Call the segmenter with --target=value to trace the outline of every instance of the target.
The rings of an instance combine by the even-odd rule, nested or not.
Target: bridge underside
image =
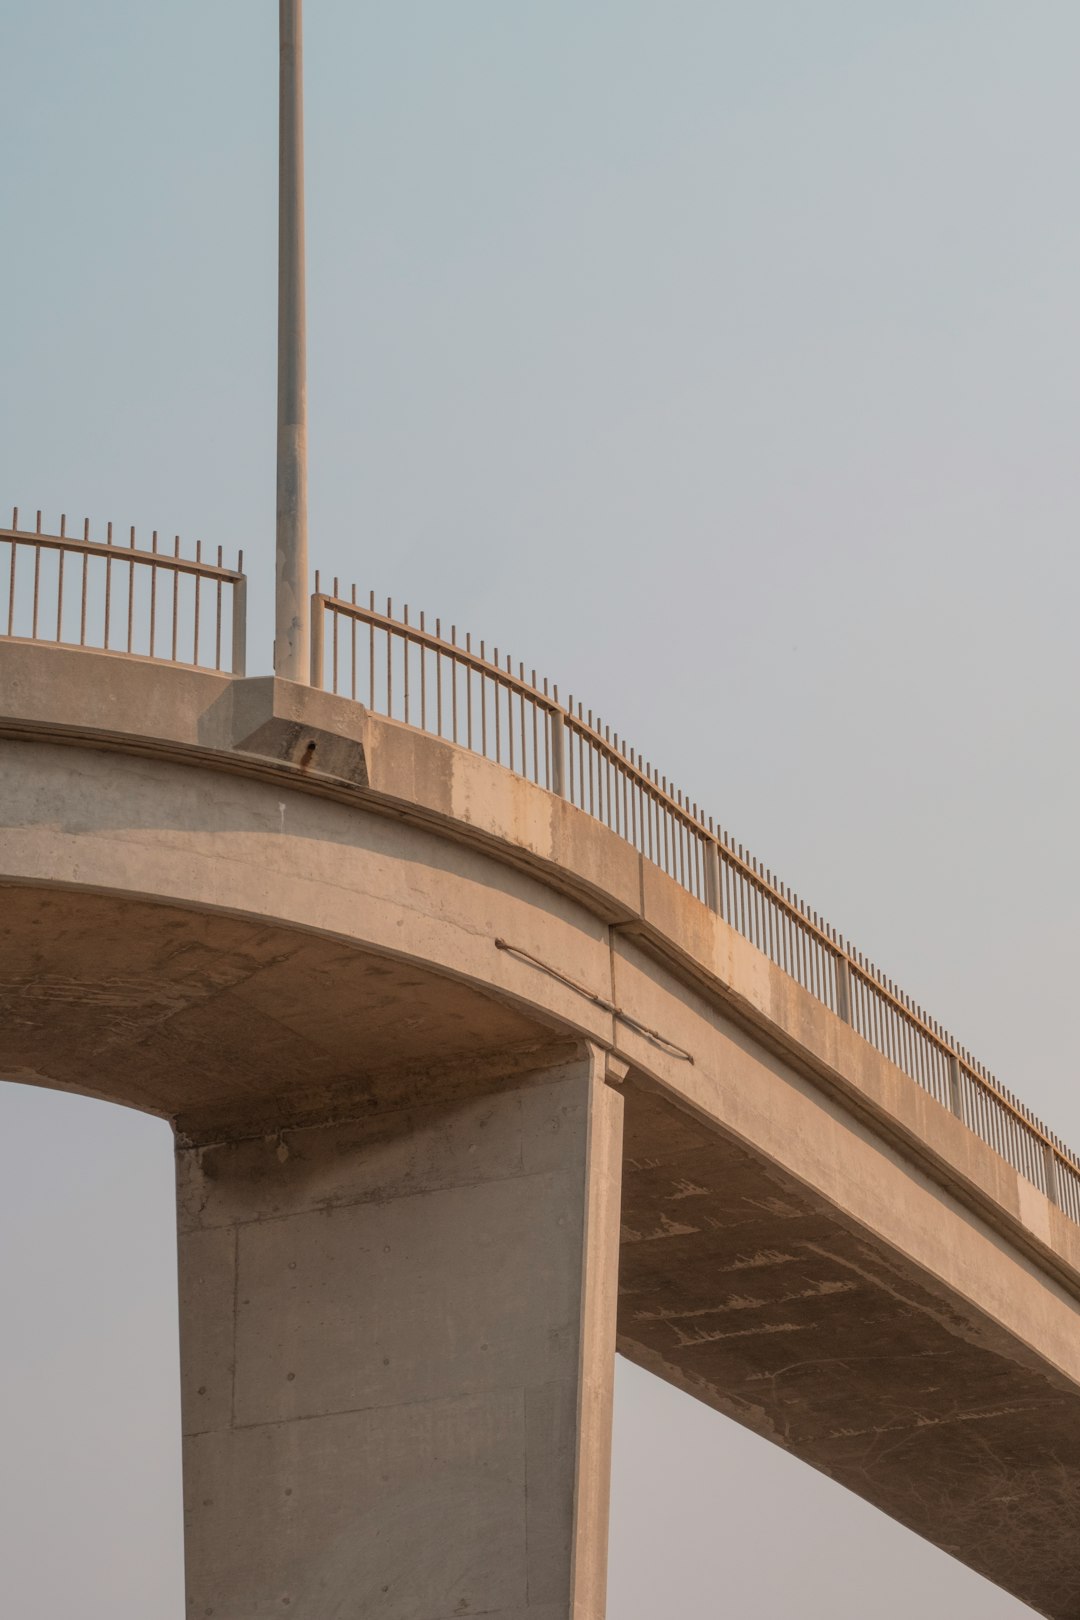
[[[618,1345],[625,1355],[790,1451],[1048,1616],[1080,1615],[1080,1411],[1069,1383],[1054,1384],[1046,1369],[962,1300],[948,1294],[773,1167],[658,1097],[631,1086],[626,1092]]]
[[[99,1096],[173,1119],[182,1135],[203,1140],[321,1117],[337,1096],[376,1110],[406,1104],[417,1095],[430,1102],[477,1085],[486,1057],[498,1053],[497,1075],[534,1061],[561,1043],[552,1028],[497,999],[418,965],[292,928],[131,898],[19,885],[0,888],[0,1070],[6,1078]]]

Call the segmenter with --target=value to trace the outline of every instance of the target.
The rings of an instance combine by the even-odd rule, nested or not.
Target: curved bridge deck
[[[15,642],[0,646],[0,977],[3,999],[0,1069],[7,1077],[95,1093],[172,1117],[189,1155],[184,1238],[222,1256],[230,1299],[256,1258],[253,1208],[286,1224],[396,1196],[443,1201],[514,1176],[547,1174],[534,1104],[584,1055],[624,1106],[617,1340],[624,1353],[831,1475],[1055,1620],[1080,1614],[1080,1229],[1053,1198],[836,1012],[618,832],[567,799],[453,743],[318,690]],[[232,1354],[235,1400],[196,1440],[292,1418],[243,1360],[243,1321]],[[363,1147],[363,1175],[345,1197],[316,1148],[328,1121]],[[256,1201],[242,1214],[225,1193],[235,1172]]]

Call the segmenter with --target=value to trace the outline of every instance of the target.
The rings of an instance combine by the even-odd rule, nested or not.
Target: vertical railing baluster
[[[40,584],[41,546],[34,546],[34,561],[32,615],[31,639],[37,640]]]
[[[544,705],[542,725],[544,742],[544,786],[551,791],[555,791],[552,764],[552,736],[553,716],[549,708]],[[546,697],[548,693],[548,678],[544,676],[543,685],[543,691]]]
[[[215,670],[221,671],[221,664],[223,589],[222,580],[220,576],[216,579],[215,624]],[[220,569],[223,565],[223,548],[219,545],[217,549],[217,565]],[[151,566],[151,582],[152,600],[156,576],[156,566]],[[152,605],[151,622],[151,635],[153,635],[154,618]],[[156,530],[155,532],[155,550],[156,548]]]
[[[157,574],[156,564],[150,564],[150,615],[149,638],[149,655],[152,659],[155,654],[156,594]],[[158,549],[158,532],[155,528],[152,532],[152,552],[156,554]],[[219,620],[218,643],[220,647],[220,581],[218,587],[218,616]],[[220,656],[215,667],[220,668]]]
[[[386,712],[387,716],[392,718],[393,714],[392,691],[393,682],[392,659],[393,646],[392,648],[393,637],[389,622],[392,617],[392,600],[388,598],[386,615],[388,623],[386,631],[387,677],[387,701]]]
[[[14,635],[14,619],[16,584],[16,566],[18,547],[18,540],[12,540],[10,548],[7,633],[9,637]],[[17,530],[17,512],[16,520],[13,524],[13,529]]]
[[[58,555],[57,582],[56,640],[59,644],[62,639],[63,590],[64,566],[66,553],[64,548],[60,548]]]
[[[426,705],[426,644],[422,638],[419,644],[421,704],[421,729],[427,730]],[[425,632],[425,614],[421,609],[420,618],[421,637]]]
[[[135,566],[133,559],[127,558],[128,584],[127,634],[126,649],[129,655],[133,649],[134,591]],[[135,548],[135,527],[131,526],[129,532],[129,550],[133,552]]]
[[[437,735],[442,738],[444,734],[443,727],[442,686],[443,655],[441,649],[437,651],[435,661],[436,683],[437,727]],[[441,624],[441,619],[436,618],[436,639],[441,643],[442,639]]]
[[[466,677],[465,686],[466,746],[471,750],[473,746],[473,704],[471,683],[472,677],[472,668],[471,659],[467,659],[465,666]],[[471,653],[471,632],[466,632],[466,652]],[[455,717],[457,712],[456,677],[455,679]],[[457,739],[457,731],[455,723],[455,742]]]
[[[375,632],[374,617],[369,621],[369,708],[373,713],[375,709]],[[374,615],[375,599],[373,590],[370,594],[370,607],[373,617]]]
[[[358,696],[357,681],[357,617],[354,613],[350,618],[350,694],[353,701],[357,701]],[[351,588],[351,604],[356,608],[356,587],[354,583]]]
[[[193,631],[193,663],[198,666],[199,660],[200,614],[202,576],[197,573],[193,576],[194,592]],[[196,546],[196,559],[201,562],[201,541],[197,541]]]
[[[409,724],[410,720],[410,639],[406,630],[400,637],[403,656],[403,686],[404,720],[405,724]],[[403,624],[408,627],[408,604],[405,602],[403,609]]]
[[[527,761],[528,757],[524,666],[519,662],[519,708],[520,732],[521,774],[527,778],[529,774]],[[534,727],[533,732],[533,749],[534,769],[533,780],[536,781],[535,760],[536,756],[535,743],[535,704],[533,710]]]
[[[179,587],[180,573],[179,569],[174,567],[172,571],[172,606],[171,629],[171,658],[173,662],[177,662],[178,648],[179,614]],[[179,536],[175,536],[174,556],[179,559],[180,551]]]
[[[82,558],[80,593],[80,622],[79,643],[80,647],[85,647],[86,633],[88,572],[90,560],[89,552],[84,552]],[[89,539],[87,521],[85,539]]]

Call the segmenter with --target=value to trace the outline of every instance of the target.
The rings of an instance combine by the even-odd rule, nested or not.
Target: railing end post
[[[553,793],[561,797],[567,797],[565,758],[565,722],[562,710],[551,710],[551,784]]]
[[[848,1026],[853,1024],[853,1010],[850,963],[846,954],[836,954],[835,959],[836,1007],[837,1014]]]
[[[233,583],[231,648],[233,676],[243,677],[246,673],[247,584],[246,576],[242,574]]]
[[[320,594],[314,594],[311,599],[310,644],[310,686],[321,691],[324,681],[324,616],[325,598]]]
[[[713,836],[707,836],[705,843],[705,898],[709,909],[719,916],[723,916],[722,899],[722,882],[719,846]]]
[[[949,1051],[948,1056],[948,1077],[949,1105],[951,1110],[958,1119],[963,1120],[962,1085],[962,1071],[959,1056],[954,1052]]]

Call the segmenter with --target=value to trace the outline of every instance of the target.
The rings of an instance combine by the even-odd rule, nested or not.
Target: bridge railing
[[[470,749],[563,797],[616,832],[720,916],[954,1114],[1073,1218],[1080,1223],[1080,1160],[965,1048],[804,901],[594,714],[503,652],[420,613],[410,622],[408,606],[395,618],[392,601],[383,612],[370,595],[366,603],[342,594],[338,580],[324,593],[317,574],[312,616],[312,684],[355,699],[380,713]]]
[[[317,575],[312,618],[312,683],[343,693],[382,713],[475,751],[556,793],[608,826],[714,911],[942,1103],[1080,1223],[1080,1160],[934,1019],[592,711],[493,647],[408,614],[342,595],[338,580],[324,593]],[[182,557],[178,538],[167,551],[153,532],[149,548],[114,541],[111,524],[103,541],[69,534],[62,518],[58,535],[42,533],[40,512],[33,530],[20,529],[17,509],[10,528],[0,533],[0,638],[91,648],[192,667],[245,672],[246,586],[241,553],[234,568],[201,553]]]
[[[155,530],[149,548],[137,547],[134,529],[129,530],[127,545],[114,540],[111,523],[103,540],[91,540],[87,522],[81,536],[69,535],[62,517],[58,536],[42,533],[40,511],[33,530],[20,529],[17,508],[10,527],[0,532],[0,637],[111,651],[180,665],[245,673],[246,620],[246,583],[240,554],[235,568],[225,566],[220,546],[214,559],[203,556],[200,542],[193,557],[181,556],[178,536],[171,551],[162,548]]]

